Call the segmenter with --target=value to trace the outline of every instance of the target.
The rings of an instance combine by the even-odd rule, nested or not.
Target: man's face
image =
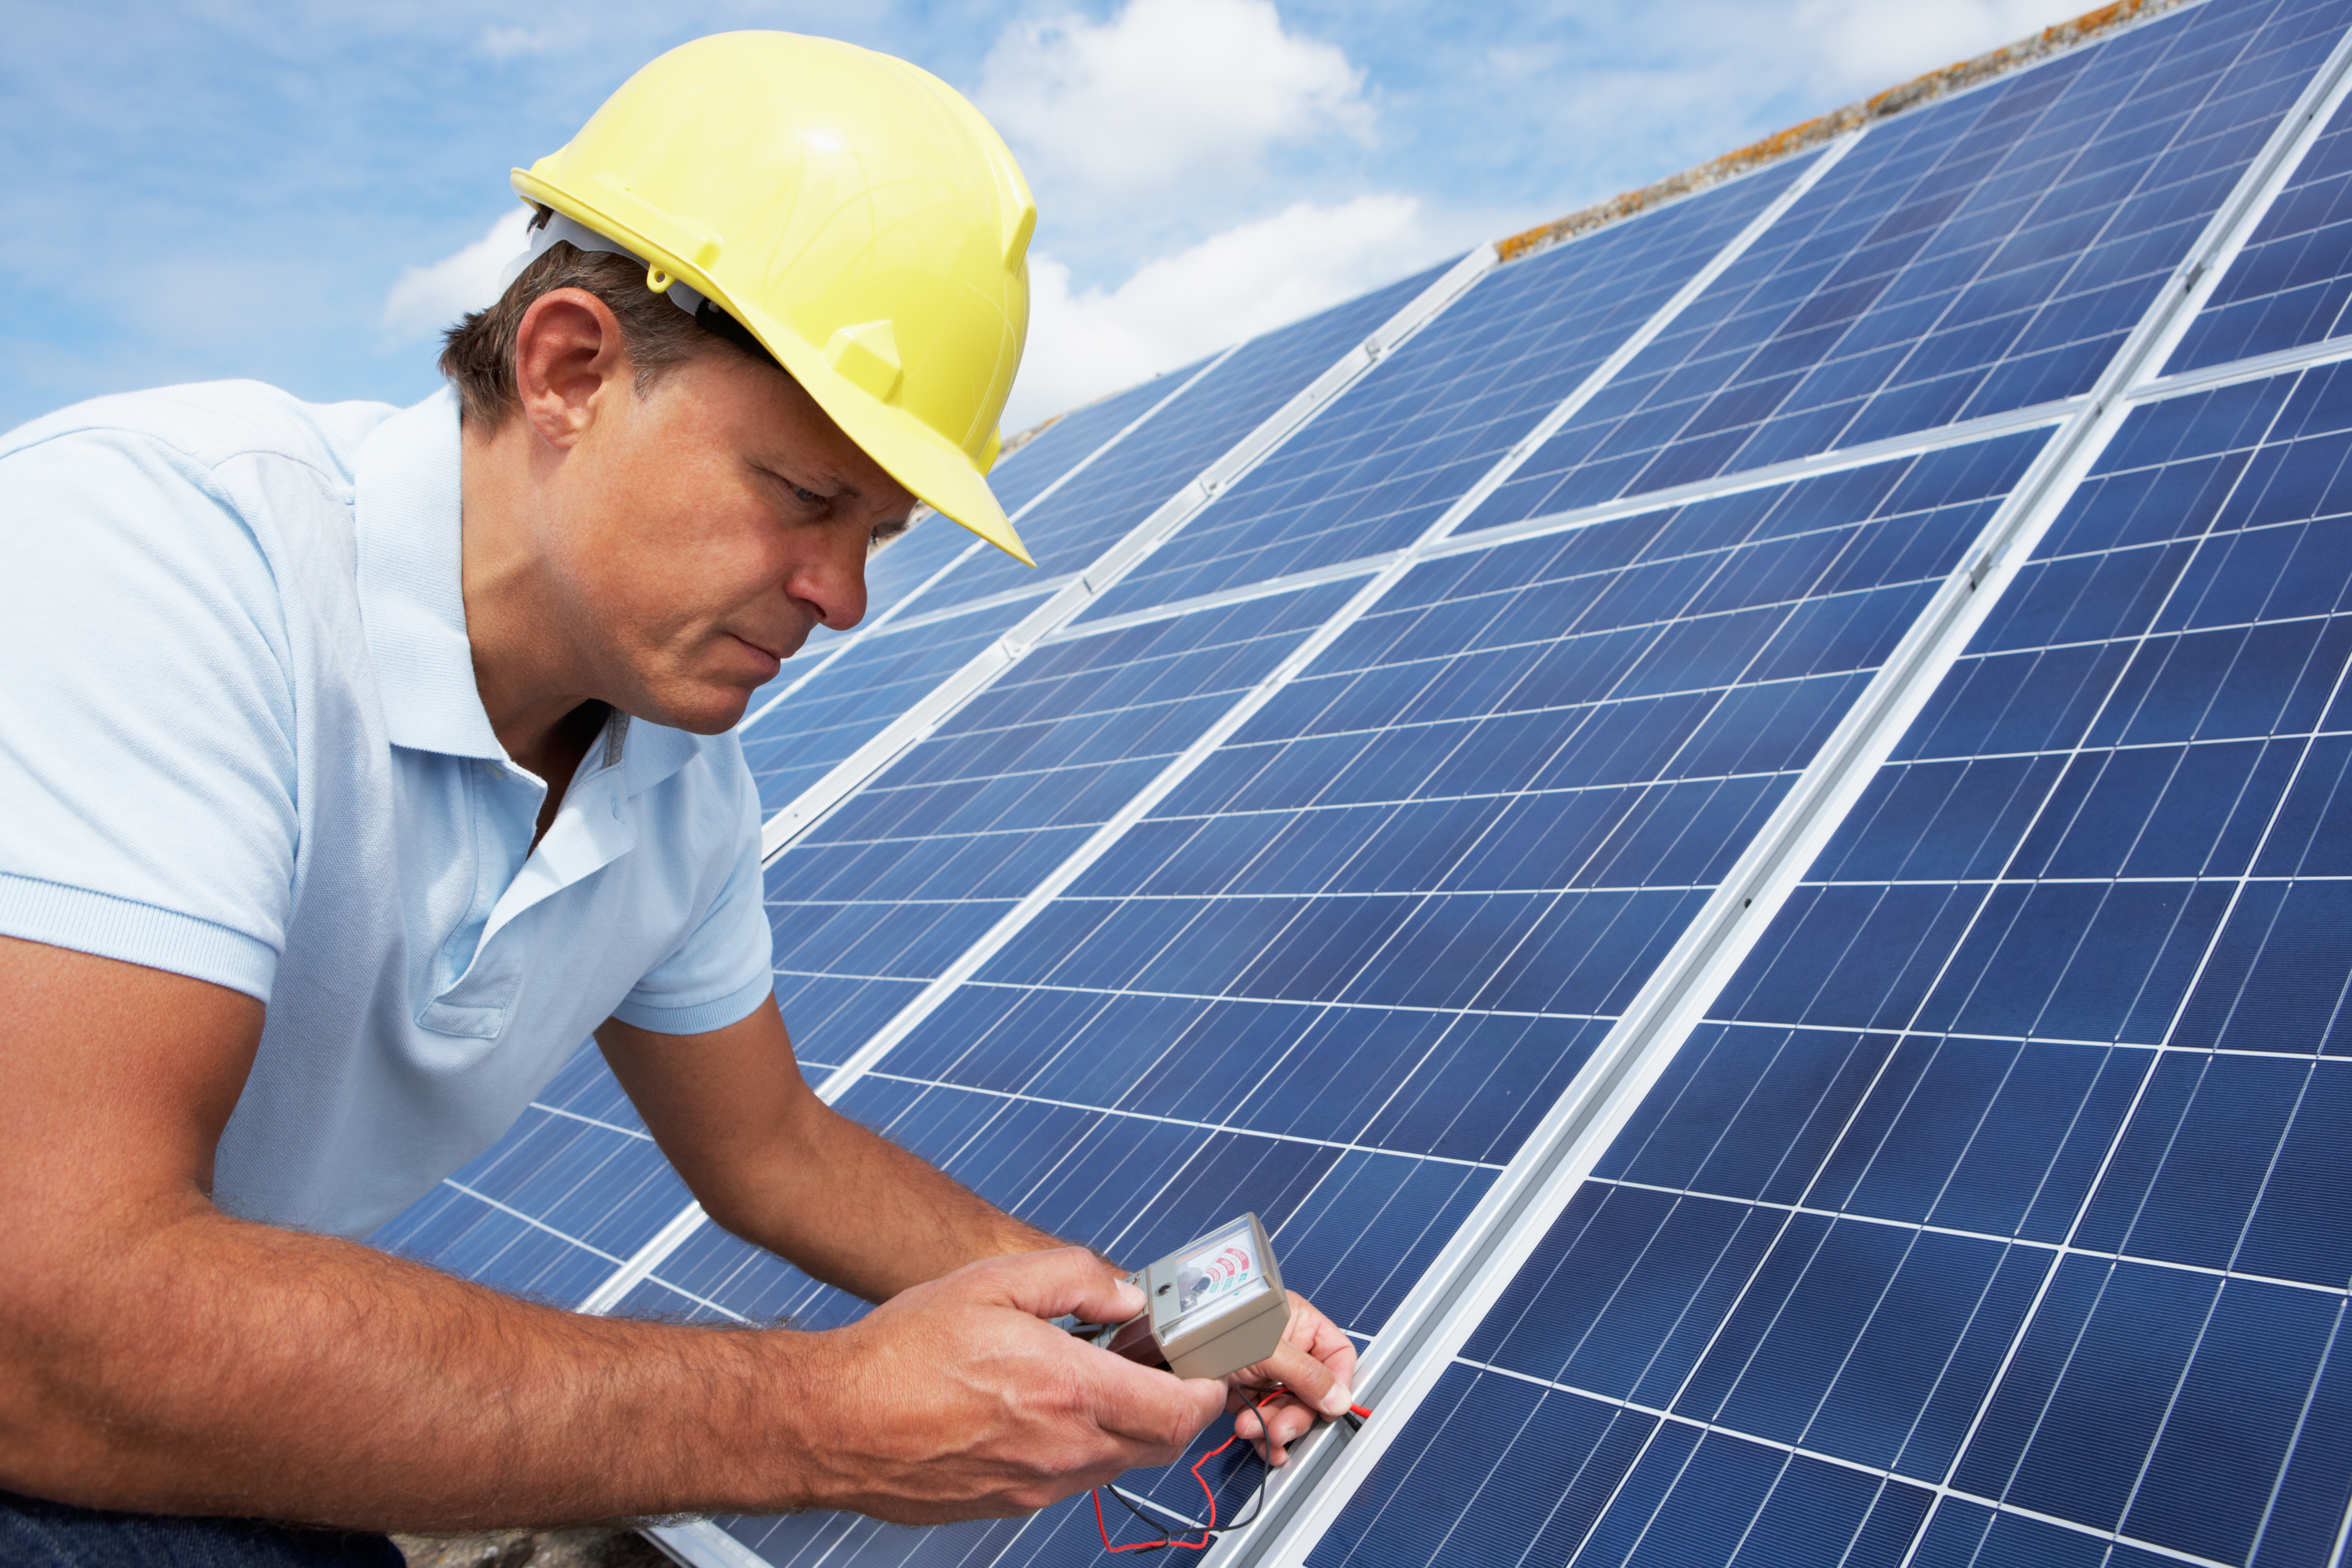
[[[722,349],[671,367],[640,397],[623,381],[604,396],[592,426],[566,461],[561,497],[543,542],[564,605],[580,621],[558,633],[578,649],[594,689],[626,710],[691,731],[717,734],[740,721],[751,691],[772,678],[819,624],[846,630],[865,614],[865,563],[872,542],[902,531],[914,498],[845,435],[802,388],[772,366]]]

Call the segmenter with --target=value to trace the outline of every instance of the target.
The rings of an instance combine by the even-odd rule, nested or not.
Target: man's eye
[[[813,490],[798,486],[792,486],[792,492],[794,498],[804,504],[814,506],[822,503],[824,499]]]

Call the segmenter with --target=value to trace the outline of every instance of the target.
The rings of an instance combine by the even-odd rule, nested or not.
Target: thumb
[[[1142,1290],[1117,1277],[1100,1258],[1083,1247],[1071,1247],[1002,1257],[987,1265],[996,1282],[1002,1303],[1045,1320],[1073,1313],[1087,1322],[1120,1322],[1141,1312],[1147,1304]]]
[[[1304,1402],[1327,1416],[1336,1418],[1349,1409],[1352,1397],[1350,1390],[1330,1370],[1303,1349],[1285,1340],[1269,1358],[1249,1370],[1285,1385]]]

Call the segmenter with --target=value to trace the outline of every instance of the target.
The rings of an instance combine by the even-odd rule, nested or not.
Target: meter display
[[[1129,1278],[1146,1292],[1148,1310],[1126,1323],[1108,1326],[1088,1334],[1094,1343],[1146,1364],[1164,1364],[1181,1377],[1221,1377],[1268,1357],[1278,1345],[1288,1319],[1287,1297],[1261,1223],[1253,1212],[1232,1221]]]
[[[1192,1247],[1174,1259],[1167,1280],[1154,1288],[1155,1307],[1163,1299],[1160,1293],[1172,1287],[1173,1302],[1164,1313],[1154,1313],[1163,1333],[1180,1324],[1190,1330],[1264,1293],[1268,1288],[1255,1215],[1247,1215]]]

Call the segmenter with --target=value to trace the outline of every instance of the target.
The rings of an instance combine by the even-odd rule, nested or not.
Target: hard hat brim
[[[882,402],[836,372],[800,337],[730,291],[720,282],[626,223],[518,167],[510,174],[513,189],[528,203],[545,205],[629,247],[646,261],[714,301],[747,328],[855,444],[922,502],[1027,565],[1036,566],[971,456],[900,409]]]

